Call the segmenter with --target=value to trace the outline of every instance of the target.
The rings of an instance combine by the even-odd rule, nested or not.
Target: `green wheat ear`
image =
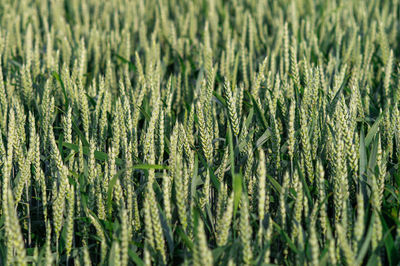
[[[236,265],[243,264],[312,265],[363,264],[398,265],[400,245],[398,170],[400,150],[399,71],[399,0],[375,1],[291,1],[287,4],[271,0],[150,1],[134,0],[112,1],[29,1],[1,1],[0,32],[0,265]]]

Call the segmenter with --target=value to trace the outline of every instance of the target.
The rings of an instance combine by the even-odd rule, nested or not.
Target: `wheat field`
[[[399,0],[230,0],[1,0],[0,8],[0,265],[339,265],[400,265],[400,110],[400,5]]]

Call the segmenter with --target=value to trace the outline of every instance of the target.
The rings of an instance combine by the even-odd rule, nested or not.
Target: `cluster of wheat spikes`
[[[400,109],[400,70],[399,66],[400,0],[383,1],[331,0],[113,0],[1,0],[0,5],[0,260],[1,265],[160,265],[173,264],[196,265],[378,265],[398,265],[400,258]]]

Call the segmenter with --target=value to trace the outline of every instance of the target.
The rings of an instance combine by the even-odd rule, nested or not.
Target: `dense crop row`
[[[175,264],[196,265],[260,265],[264,264],[297,265],[398,265],[400,245],[400,113],[399,109],[400,77],[398,68],[400,29],[400,1],[315,0],[116,0],[112,1],[84,0],[2,0],[0,8],[0,265],[88,265],[92,264],[125,265]]]

